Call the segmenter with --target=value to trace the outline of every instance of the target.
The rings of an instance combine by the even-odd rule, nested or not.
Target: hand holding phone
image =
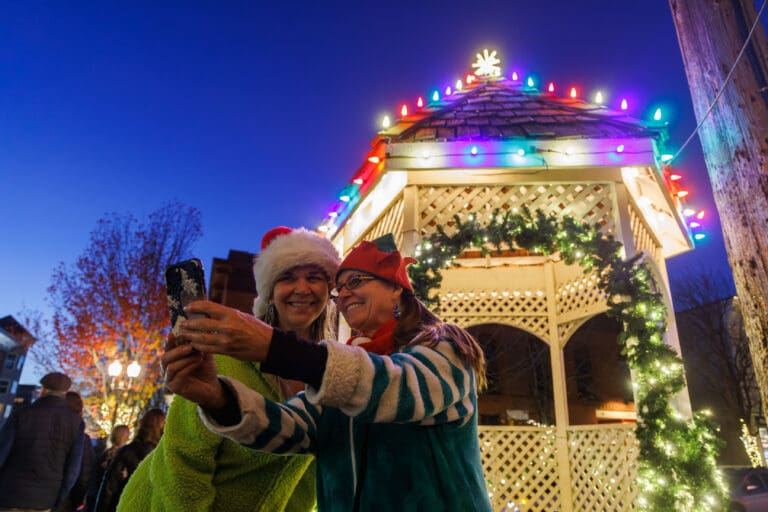
[[[204,271],[202,261],[196,257],[169,266],[165,272],[167,295],[171,325],[174,334],[178,334],[177,327],[179,318],[185,318],[203,315],[187,315],[183,308],[191,302],[206,299],[206,292]]]

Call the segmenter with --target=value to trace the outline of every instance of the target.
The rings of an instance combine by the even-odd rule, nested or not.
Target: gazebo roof
[[[536,182],[546,178],[568,183],[582,180],[622,182],[661,244],[665,258],[692,248],[691,236],[681,213],[679,200],[685,194],[663,166],[661,153],[668,136],[666,124],[660,121],[645,122],[627,114],[625,104],[619,111],[578,99],[573,94],[560,98],[553,92],[537,90],[528,83],[496,75],[476,78],[470,74],[459,90],[452,91],[426,104],[420,98],[414,111],[402,106],[401,116],[374,137],[368,154],[318,229],[339,243],[336,233],[345,225],[345,244],[353,243],[393,199],[393,195],[408,183],[431,184],[449,183],[476,184],[509,178],[518,183],[536,174]],[[354,211],[358,213],[353,223],[347,223]]]
[[[644,138],[665,139],[664,127],[652,127],[622,112],[618,112],[577,99],[556,97],[553,93],[545,93],[505,78],[494,78],[474,82],[465,89],[444,97],[422,109],[400,119],[394,126],[380,133],[391,138],[391,142],[449,141],[462,141],[478,139],[597,139]]]

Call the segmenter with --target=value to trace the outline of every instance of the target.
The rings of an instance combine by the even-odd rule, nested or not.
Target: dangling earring
[[[264,318],[264,322],[271,326],[275,326],[276,314],[276,308],[274,303],[269,303]]]
[[[393,315],[396,320],[398,320],[400,319],[402,315],[399,304],[395,303],[393,307]]]

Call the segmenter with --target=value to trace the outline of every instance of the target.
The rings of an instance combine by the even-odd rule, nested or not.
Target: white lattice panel
[[[558,324],[558,339],[561,345],[564,346],[566,342],[580,326],[584,323],[585,319],[578,319]]]
[[[630,205],[629,211],[630,217],[630,223],[636,254],[644,251],[648,252],[658,264],[662,262],[662,249],[658,244],[643,220],[641,214],[639,214],[634,206]]]
[[[636,486],[638,445],[632,425],[587,426],[569,427],[567,432],[570,482],[560,482],[557,465],[554,428],[548,427],[515,427],[479,426],[479,436],[483,468],[493,511],[514,510],[516,506],[519,512],[557,511],[562,512],[580,511],[601,512],[632,512],[637,510],[634,503],[639,491]],[[564,484],[570,486],[572,503],[562,507],[561,489]]]
[[[437,225],[442,225],[450,235],[454,221],[453,217],[456,213],[462,218],[471,213],[481,216],[490,216],[494,209],[516,212],[527,206],[532,212],[538,209],[560,216],[568,215],[591,224],[599,223],[606,232],[614,232],[612,188],[611,184],[533,184],[515,185],[419,187],[419,207],[421,218],[421,235],[431,235]]]
[[[637,481],[637,459],[640,448],[632,426],[617,426],[609,428],[594,426],[586,428],[572,427],[568,432],[569,457],[571,470],[571,489],[574,511],[612,511],[619,512],[636,510],[634,502],[638,494]]]
[[[402,247],[403,233],[402,235],[404,202],[401,194],[396,201],[385,212],[379,219],[366,230],[360,239],[354,242],[354,246],[361,240],[373,240],[385,234],[393,233],[397,247]]]
[[[440,315],[443,320],[464,327],[486,323],[496,323],[514,326],[525,330],[545,340],[549,339],[549,332],[546,300],[542,291],[519,290],[505,291],[500,292],[494,291],[470,291],[440,294]]]
[[[606,300],[606,293],[598,286],[598,277],[596,273],[591,273],[586,275],[582,274],[576,278],[561,284],[557,289],[556,296],[557,312],[558,316],[576,317],[580,317],[607,309],[605,304]]]
[[[555,458],[555,438],[554,429],[542,427],[495,427],[481,426],[479,433],[482,463],[493,510],[497,511],[517,509],[521,512],[548,511],[556,511],[561,501],[558,482],[557,464]]]

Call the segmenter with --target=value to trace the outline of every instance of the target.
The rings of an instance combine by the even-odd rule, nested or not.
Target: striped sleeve
[[[363,348],[327,342],[328,358],[320,389],[307,387],[306,398],[313,404],[338,407],[345,413],[362,421],[383,423],[392,422],[401,423],[416,422],[427,425],[461,420],[466,423],[474,412],[475,378],[472,369],[462,361],[451,341],[441,341],[433,349],[423,345],[416,345],[389,356],[381,356],[366,352]]]
[[[218,377],[228,385],[237,399],[241,414],[241,422],[235,425],[224,426],[217,423],[198,405],[198,413],[205,426],[211,431],[239,443],[261,451],[277,454],[311,453],[316,436],[317,422],[323,407],[309,403],[303,391],[282,404],[272,401],[234,379],[221,375]]]

